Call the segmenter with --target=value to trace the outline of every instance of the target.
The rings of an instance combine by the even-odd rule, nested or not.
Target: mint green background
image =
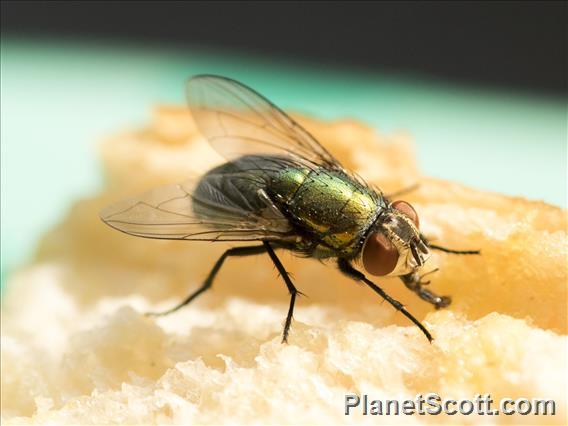
[[[31,257],[38,237],[59,220],[75,199],[95,192],[102,185],[95,145],[104,136],[130,125],[137,126],[146,120],[154,103],[183,103],[183,84],[187,77],[199,73],[221,74],[240,80],[253,87],[281,106],[322,118],[355,117],[385,132],[408,130],[414,138],[421,168],[426,174],[458,181],[480,188],[536,199],[566,207],[567,112],[565,99],[530,96],[516,93],[452,85],[441,81],[423,80],[407,75],[380,74],[267,57],[254,57],[225,51],[175,50],[163,45],[139,46],[52,40],[23,40],[3,37],[1,48],[1,210],[2,278]]]

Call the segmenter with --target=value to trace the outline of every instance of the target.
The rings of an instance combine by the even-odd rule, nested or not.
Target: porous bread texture
[[[308,295],[298,300],[288,346],[280,343],[282,324],[289,303],[286,288],[265,256],[227,261],[212,290],[190,306],[174,314],[156,319],[145,318],[140,312],[169,308],[198,286],[216,259],[231,244],[140,239],[114,231],[99,220],[98,211],[110,202],[162,184],[178,182],[224,161],[202,140],[185,108],[161,107],[145,129],[125,132],[103,142],[101,151],[107,182],[103,194],[77,203],[60,225],[41,240],[36,261],[8,280],[2,308],[2,424],[303,423],[521,424],[566,424],[567,320],[567,274],[566,211],[546,204],[476,190],[454,183],[422,176],[417,169],[411,146],[403,134],[384,136],[354,121],[321,122],[297,117],[344,165],[389,193],[419,182],[419,189],[403,197],[419,211],[422,231],[438,244],[461,249],[482,249],[482,256],[456,256],[434,253],[427,269],[441,268],[432,278],[432,290],[453,296],[450,308],[436,312],[407,290],[397,278],[374,280],[424,322],[436,339],[432,344],[402,316],[366,288],[341,275],[333,265],[279,254],[299,289]],[[363,416],[360,409],[345,417],[345,394],[368,394],[370,399],[414,399],[416,394],[433,392],[455,400],[489,392],[495,401],[505,397],[555,399],[555,416]]]

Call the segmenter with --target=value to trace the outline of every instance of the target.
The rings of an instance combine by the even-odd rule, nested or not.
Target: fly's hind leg
[[[412,272],[412,273],[400,276],[400,278],[406,286],[409,289],[414,292],[423,300],[433,305],[437,309],[443,308],[449,306],[451,303],[451,297],[447,296],[439,296],[425,287],[430,281],[424,282],[422,280],[424,275],[420,276],[417,272]],[[435,270],[431,272],[437,271]]]
[[[192,293],[183,301],[171,309],[161,312],[149,312],[145,314],[148,316],[163,316],[174,312],[193,301],[196,298],[211,287],[216,276],[223,264],[226,258],[233,256],[246,256],[264,253],[266,249],[264,245],[260,245],[256,246],[235,247],[225,251],[217,261],[204,282],[197,290]]]
[[[289,276],[281,262],[275,253],[269,242],[265,241],[264,246],[267,252],[278,271],[280,275],[284,281],[287,287],[290,294],[290,301],[289,308],[285,322],[284,326],[283,333],[282,343],[287,343],[288,336],[293,316],[293,312],[296,298],[297,294],[303,294],[298,291],[292,282]]]

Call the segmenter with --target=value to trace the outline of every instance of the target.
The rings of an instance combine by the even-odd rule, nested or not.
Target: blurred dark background
[[[437,78],[459,83],[475,84],[563,96],[567,94],[567,3],[562,1],[448,2],[147,2],[116,1],[112,2],[74,1],[2,1],[2,33],[17,36],[63,36],[77,38],[131,41],[171,47],[216,47],[338,66],[359,67],[374,70]]]

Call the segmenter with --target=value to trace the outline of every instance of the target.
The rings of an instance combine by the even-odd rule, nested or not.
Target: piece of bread
[[[2,423],[297,423],[486,423],[488,416],[363,416],[360,409],[345,417],[345,394],[368,394],[370,399],[414,399],[417,393],[437,392],[442,398],[462,399],[489,393],[496,402],[503,397],[555,399],[556,416],[493,416],[491,423],[566,423],[567,240],[565,211],[547,204],[480,191],[454,183],[422,176],[417,168],[412,148],[405,135],[383,136],[355,121],[321,122],[300,117],[296,118],[348,167],[389,194],[419,182],[420,188],[403,197],[417,209],[423,232],[437,244],[458,249],[481,249],[481,256],[457,256],[435,252],[428,264],[441,270],[431,277],[433,291],[453,297],[452,306],[436,312],[404,287],[398,278],[374,280],[429,327],[435,339],[430,345],[419,330],[367,288],[344,277],[335,266],[282,253],[281,258],[299,290],[309,297],[299,297],[288,345],[280,344],[282,327],[288,304],[288,292],[266,256],[227,261],[212,289],[193,304],[172,315],[155,320],[143,316],[140,312],[168,309],[197,287],[228,243],[149,240],[122,234],[101,223],[97,212],[107,204],[165,183],[176,183],[223,161],[198,133],[186,108],[160,107],[148,127],[116,135],[102,143],[102,158],[107,182],[103,194],[77,203],[62,223],[41,240],[36,261],[9,280],[2,304]]]

